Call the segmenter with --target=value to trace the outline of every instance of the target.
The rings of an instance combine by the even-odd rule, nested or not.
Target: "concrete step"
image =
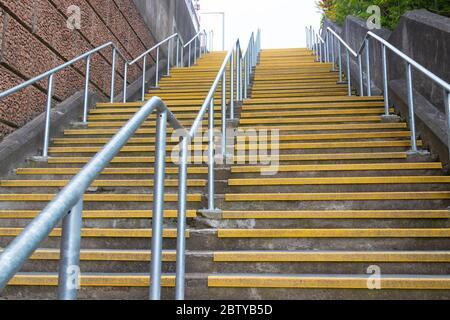
[[[215,252],[205,251],[194,252],[187,251],[186,256],[187,261],[186,265],[188,273],[203,273],[206,269],[211,273],[219,273],[240,272],[244,273],[261,272],[268,272],[286,274],[306,274],[310,273],[327,274],[364,274],[371,263],[375,263],[383,270],[384,274],[422,274],[445,275],[449,261],[448,257],[449,251],[389,251],[381,252],[359,251],[219,251]],[[148,272],[151,255],[150,250],[91,250],[81,250],[80,261],[80,268],[83,273],[99,272],[104,273],[144,273]],[[39,249],[22,268],[20,272],[35,272],[56,273],[58,269],[59,249]],[[163,251],[163,273],[175,273],[176,251]]]

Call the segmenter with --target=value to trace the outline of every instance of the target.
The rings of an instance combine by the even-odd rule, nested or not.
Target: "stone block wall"
[[[144,12],[140,11],[132,0],[0,0],[0,92],[8,89],[57,66],[81,54],[110,41],[115,43],[121,53],[131,60],[167,36],[156,26],[153,30]],[[27,88],[0,101],[0,138],[23,126],[44,111],[46,101],[47,79]],[[56,75],[54,81],[54,103],[63,101],[84,87],[85,62],[81,61],[73,66],[67,68]],[[90,89],[105,99],[110,95],[112,56],[112,49],[105,49],[101,53],[92,56],[91,65],[91,80]],[[78,6],[81,11],[81,28],[72,30],[67,25],[67,21],[74,13],[67,9],[71,6]],[[117,61],[115,95],[123,89],[123,61],[118,57]],[[161,21],[165,21],[164,25],[171,24],[177,18],[173,13],[164,11],[152,17]],[[128,83],[131,83],[141,76],[142,66],[138,63],[129,69]],[[193,28],[192,21],[185,23],[186,17],[182,15],[184,25]],[[186,36],[194,34],[193,29],[185,30]],[[157,0],[157,2],[166,3],[166,0]],[[151,68],[152,59],[148,59]]]

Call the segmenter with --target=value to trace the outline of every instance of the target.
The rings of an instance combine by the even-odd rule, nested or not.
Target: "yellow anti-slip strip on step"
[[[83,198],[84,202],[153,202],[153,194],[85,194]],[[50,201],[54,198],[55,194],[0,194],[0,201],[36,201],[34,202]],[[201,202],[201,194],[187,194],[187,201],[192,202]],[[165,194],[165,201],[172,202],[178,202],[178,194]]]
[[[450,176],[389,176],[385,177],[342,177],[320,178],[270,178],[248,179],[228,179],[228,185],[233,186],[271,186],[294,185],[349,185],[372,184],[434,184],[432,183],[441,184],[446,184],[450,183]]]
[[[144,163],[146,164],[155,162],[155,157],[136,156],[134,157],[115,157],[110,163]],[[52,164],[73,163],[86,163],[92,159],[91,157],[50,157],[47,161]],[[202,162],[205,158],[197,156],[198,157],[191,157],[190,160],[195,163]],[[166,156],[166,163],[173,163],[173,160],[171,156]]]
[[[96,153],[102,150],[104,146],[94,146],[90,147],[49,147],[49,153]],[[128,152],[155,152],[155,146],[144,145],[142,146],[124,146],[120,151],[121,153]],[[198,151],[202,151],[208,148],[208,144],[202,145],[199,144],[189,145],[188,150]],[[178,145],[166,145],[166,150],[169,151],[179,149]]]
[[[147,250],[98,250],[84,249],[80,251],[80,260],[85,261],[115,261],[146,262],[151,260],[151,252]],[[58,261],[60,258],[60,251],[57,249],[37,249],[30,258],[32,260],[54,260]],[[162,251],[162,258],[164,262],[176,262],[176,251]]]
[[[390,131],[380,132],[363,132],[341,133],[307,134],[286,134],[280,135],[278,139],[282,141],[309,140],[328,140],[351,139],[361,139],[384,138],[403,138],[410,137],[411,135],[410,131]],[[56,138],[51,141],[56,145],[69,145],[92,144],[106,144],[112,139],[108,138],[100,138],[96,137],[92,138],[69,138]],[[155,144],[155,138],[146,137],[142,138],[135,137],[128,140],[128,144]],[[208,143],[206,137],[200,137],[192,140],[194,144]],[[239,135],[256,136],[257,132],[245,134],[247,133],[244,131],[238,131]],[[169,145],[179,143],[179,139],[169,139],[166,143]]]
[[[446,238],[450,237],[450,228],[433,229],[419,228],[415,229],[395,228],[373,228],[371,229],[218,229],[218,238]]]
[[[103,114],[135,114],[138,110],[139,112],[140,107],[135,107],[117,106],[119,107],[111,108],[102,108],[94,109],[90,110],[90,114],[96,114],[94,115]],[[194,107],[184,107],[180,108],[174,108],[170,110],[176,115],[180,112],[186,113],[187,112],[191,112],[197,114],[198,114],[199,109]],[[221,110],[221,106],[216,106],[214,111],[219,111]]]
[[[222,214],[223,219],[450,219],[450,210],[330,210],[328,211],[224,211]]]
[[[295,98],[290,98],[258,99],[252,99],[244,101],[244,105],[262,104],[266,104],[284,103],[282,104],[291,103],[316,103],[321,102],[325,103],[330,102],[335,102],[358,101],[383,101],[383,97],[381,96],[364,97],[354,96],[342,96],[336,97],[329,96],[325,97],[317,97]]]
[[[288,109],[330,109],[353,108],[375,108],[384,107],[382,102],[375,101],[373,102],[357,102],[335,103],[329,103],[325,104],[321,103],[301,104],[297,105],[295,104],[291,104],[263,105],[254,105],[246,104],[242,109],[242,116],[249,114],[256,110],[267,110],[267,112],[273,112],[274,108],[278,110]]]
[[[71,181],[67,180],[45,180],[0,180],[0,187],[64,187]],[[138,179],[140,180],[97,180],[93,182],[91,186],[96,187],[154,187],[154,180],[150,179],[151,180]],[[206,180],[187,180],[188,187],[202,187],[206,186]],[[178,180],[165,180],[165,187],[178,187]]]
[[[152,229],[124,229],[88,228],[82,228],[81,233],[82,237],[87,238],[101,238],[105,237],[110,238],[152,238]],[[0,236],[5,237],[15,237],[19,235],[23,230],[23,228],[0,228]],[[177,238],[177,229],[163,229],[163,237],[168,238]],[[61,237],[62,229],[56,228],[50,233],[50,237]],[[190,234],[189,229],[186,232],[186,237],[189,238]]]
[[[214,252],[214,261],[217,262],[356,262],[378,262],[389,263],[398,262],[419,263],[432,262],[437,263],[450,262],[450,251],[358,251],[314,251],[234,251]]]
[[[328,154],[286,154],[278,156],[280,161],[317,161],[324,160],[322,161],[337,160],[350,160],[373,159],[406,159],[407,155],[406,152],[387,152],[385,153],[350,153]],[[91,160],[91,157],[50,157],[47,161],[52,164],[61,164],[65,163],[80,164],[84,164]],[[143,157],[138,156],[134,157],[115,157],[110,163],[152,163],[155,161],[154,157]],[[248,156],[245,158],[257,161],[259,157],[253,156]],[[195,157],[193,161],[201,161],[202,157]],[[167,157],[165,162],[172,162],[172,158]]]
[[[268,119],[264,118],[252,119],[240,119],[240,125],[248,125],[273,124],[287,124],[292,123],[296,124],[301,123],[328,123],[351,122],[380,122],[380,115],[368,116],[346,116],[324,117],[311,117],[289,118],[272,118]],[[104,124],[98,126],[109,126]]]
[[[271,117],[285,117],[306,116],[329,115],[347,115],[370,114],[379,114],[384,112],[384,108],[368,108],[366,109],[358,108],[356,109],[351,109],[329,110],[318,110],[296,111],[277,111],[276,113],[272,112],[253,112],[249,113],[247,112],[242,114],[242,118],[260,118]],[[393,108],[390,113],[394,113]]]
[[[256,193],[226,194],[225,200],[229,202],[238,202],[259,201],[263,202],[278,201],[378,201],[401,200],[450,200],[450,191],[434,192],[430,192],[365,192],[343,193]]]
[[[368,290],[368,281],[370,281],[369,275],[365,276],[355,275],[301,275],[297,276],[293,275],[214,275],[208,277],[208,287],[215,287],[254,288],[284,288],[311,289],[315,288],[330,289],[364,289]],[[381,290],[392,289],[405,290],[450,290],[450,276],[440,275],[382,275],[380,279],[381,285]]]
[[[255,124],[252,128],[256,130],[259,129],[264,129],[284,131],[322,131],[329,130],[333,131],[348,130],[364,130],[381,129],[379,130],[388,129],[406,129],[407,127],[406,123],[367,123],[357,124],[348,123],[344,124],[327,124],[323,125],[319,124],[313,125],[275,125],[277,124],[269,125],[259,125]],[[242,127],[238,130],[241,132],[245,132],[245,130],[248,126],[246,127]]]
[[[267,144],[273,151],[276,147],[280,150],[290,150],[313,149],[325,149],[348,148],[369,148],[410,147],[411,145],[410,140],[401,140],[397,141],[372,141],[350,142],[340,142],[306,143],[291,143]],[[235,147],[236,150],[260,150],[262,145],[256,144],[239,143],[239,137],[238,139],[238,143]],[[417,141],[417,146],[421,147],[423,144],[421,140]]]
[[[73,175],[78,173],[82,168],[18,168],[16,170],[16,174],[21,175]],[[149,175],[154,174],[154,168],[142,167],[144,168],[105,168],[101,173],[101,175]],[[205,174],[208,172],[208,168],[200,167],[192,167],[188,168],[188,174]],[[178,174],[178,168],[170,167],[166,169],[166,174]]]
[[[94,121],[92,122],[88,122],[88,128],[99,128],[104,127],[117,128],[121,128],[128,122],[126,121]],[[142,127],[147,128],[151,128],[156,126],[156,121],[145,121]],[[194,120],[192,119],[193,120],[180,121],[180,123],[184,126],[191,126]],[[221,121],[216,119],[215,124],[216,125],[220,125]],[[378,121],[380,120],[378,117]]]
[[[407,128],[406,123],[376,123],[354,124],[349,123],[347,124],[319,125],[287,125],[281,126],[267,125],[265,126],[255,125],[255,128],[260,129],[266,128],[267,129],[273,129],[295,131],[302,131],[335,130],[354,130],[358,129],[362,130],[377,129],[403,129]],[[111,136],[117,133],[119,129],[75,129],[73,130],[65,130],[63,135],[109,135]],[[138,129],[136,134],[154,134],[156,130],[152,127],[147,129]],[[173,131],[168,130],[168,134]]]
[[[82,273],[80,277],[80,283],[82,287],[148,287],[150,284],[150,279],[149,275],[141,274],[94,274]],[[31,273],[29,274],[18,274],[9,282],[8,286],[58,286],[58,274],[49,274]],[[163,275],[161,279],[161,286],[166,287],[175,287],[175,275]]]
[[[83,210],[83,219],[147,219],[152,218],[153,214],[152,210]],[[0,210],[0,219],[33,219],[41,212],[36,210]],[[177,210],[164,210],[164,218],[177,218],[178,214]],[[194,218],[198,215],[195,210],[187,210],[186,215],[187,218]]]
[[[441,162],[426,162],[424,163],[378,163],[356,164],[334,164],[312,165],[282,165],[277,168],[277,172],[303,172],[312,171],[310,172],[319,171],[386,171],[397,170],[425,170],[442,169],[443,167]],[[235,166],[231,168],[232,173],[258,173],[262,170],[271,172],[275,169],[265,166]]]

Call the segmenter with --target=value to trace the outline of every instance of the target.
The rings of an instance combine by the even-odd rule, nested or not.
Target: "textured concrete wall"
[[[406,13],[401,19],[398,26],[393,32],[383,29],[373,31],[377,34],[437,75],[450,83],[450,19],[429,12],[425,10],[414,10]],[[447,124],[445,120],[445,110],[443,89],[415,70],[413,75],[414,85],[414,95],[416,114],[416,122],[419,133],[430,150],[439,155],[442,161],[448,162]],[[388,64],[390,101],[404,118],[408,118],[405,67],[405,63],[398,57],[388,50]],[[359,49],[368,30],[365,21],[352,17],[347,17],[344,25],[340,27],[327,19],[324,26],[331,26],[355,50]],[[383,85],[382,74],[381,46],[376,42],[372,40],[370,46],[371,57],[370,61],[372,74],[372,82],[371,87],[374,94],[381,94]],[[358,67],[356,59],[351,61],[353,87],[358,87]],[[366,80],[363,85],[367,93]],[[365,63],[363,65],[365,73]]]
[[[196,33],[196,28],[193,21],[185,0],[133,0],[148,27],[153,31],[154,29],[154,36],[159,42],[172,34],[177,32],[181,34],[182,38],[187,41],[193,37]]]
[[[147,16],[138,10],[133,0],[17,0],[0,0],[0,91],[10,88],[24,81],[40,74],[108,41],[113,41],[128,59],[134,58],[168,34],[174,25],[182,25],[182,33],[187,37],[194,33],[193,24],[184,2],[161,0],[141,1],[146,4],[155,4],[147,9],[153,16]],[[44,111],[47,86],[46,80],[0,101],[0,137],[5,135],[21,127]],[[61,102],[84,87],[85,64],[81,62],[64,70],[55,77],[55,89],[54,96],[55,102]],[[112,53],[109,49],[93,57],[91,64],[91,89],[104,98],[109,97]],[[74,5],[81,9],[81,29],[70,30],[67,26],[67,21],[71,14],[67,8]],[[116,95],[123,88],[123,62],[118,58],[116,82]],[[138,64],[129,69],[129,83],[141,76],[141,66]]]

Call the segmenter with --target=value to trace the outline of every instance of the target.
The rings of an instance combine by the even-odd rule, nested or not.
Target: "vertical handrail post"
[[[188,66],[190,69],[191,65],[191,42],[188,47],[189,48],[188,53]]]
[[[242,71],[243,66],[243,62],[242,53],[240,53],[239,56],[240,56],[239,59],[239,100],[242,101],[243,99],[243,69]]]
[[[371,78],[370,59],[370,46],[369,39],[366,39],[365,41],[366,55],[366,72],[367,80],[366,78],[367,84],[367,96],[371,97]]]
[[[90,75],[90,71],[91,55],[89,55],[86,59],[86,68],[85,81],[84,98],[83,117],[83,123],[87,123],[87,118],[89,106],[89,91]]]
[[[384,95],[385,115],[389,117],[390,112],[389,97],[388,78],[387,57],[386,46],[382,44],[382,61],[383,67],[382,65],[383,71],[383,77]]]
[[[171,40],[168,41],[168,45],[167,62],[167,77],[171,76],[170,75],[170,71],[171,55]]]
[[[43,152],[42,156],[45,158],[48,157],[49,138],[50,134],[51,112],[52,101],[53,91],[54,79],[54,75],[53,74],[49,76],[48,81],[48,87],[47,98],[46,111],[45,126],[44,133]]]
[[[230,120],[233,120],[234,118],[234,61],[235,53],[233,52],[231,56],[230,63]]]
[[[319,35],[318,35],[319,51],[319,62],[322,63],[323,63],[323,44],[321,40]]]
[[[239,54],[240,48],[239,43],[236,47],[236,83],[236,101],[240,101],[239,92],[239,61],[240,59]]]
[[[445,100],[446,113],[447,121],[447,132],[448,138],[447,136],[449,155],[449,163],[450,161],[450,91],[446,91],[444,92],[445,94],[444,98]]]
[[[411,138],[411,151],[416,153],[417,149],[417,143],[416,134],[415,119],[414,100],[413,91],[412,68],[411,64],[407,62],[406,71],[407,84],[408,102],[408,106],[410,122]]]
[[[147,55],[145,55],[143,59],[143,64],[142,85],[142,101],[145,101],[146,87],[146,75],[147,59]]]
[[[351,74],[350,57],[350,52],[347,48],[347,76],[348,92],[348,96],[352,96],[351,78]]]
[[[339,83],[341,83],[343,82],[342,67],[342,56],[341,43],[342,42],[338,41],[338,53],[339,75]]]
[[[179,53],[180,41],[180,37],[178,34],[176,44],[176,67],[179,67],[180,66],[179,59]]]
[[[176,300],[184,300],[185,294],[185,262],[186,258],[185,254],[186,248],[186,239],[185,235],[186,231],[186,214],[187,192],[187,175],[188,149],[189,137],[184,136],[180,138],[179,172],[179,182],[178,195],[179,199],[178,204],[177,238],[176,267]]]
[[[161,280],[162,258],[163,224],[164,205],[165,179],[166,142],[167,111],[159,111],[157,115],[157,130],[155,152],[154,186],[153,203],[152,232],[151,270],[150,299],[153,300],[160,300],[161,294]]]
[[[334,35],[331,35],[331,40],[330,38],[331,43],[331,47],[332,63],[332,71],[336,71],[336,61],[335,56]]]
[[[155,87],[158,88],[159,84],[159,63],[160,51],[160,47],[158,47],[157,50],[157,54],[155,76]]]
[[[126,103],[127,101],[127,86],[128,68],[128,64],[126,61],[124,64],[124,73],[123,90],[123,102]]]
[[[185,66],[184,53],[184,46],[181,46],[181,51],[180,49],[181,53],[180,61],[181,63],[181,67],[184,67]]]
[[[225,70],[222,76],[222,110],[221,108],[222,116],[222,135],[221,148],[222,152],[223,162],[225,165],[226,155],[226,147],[227,143],[226,139],[227,139],[226,131],[227,127],[226,125],[227,119],[226,119],[227,114],[226,93],[226,87],[227,89],[226,82],[226,70]]]
[[[58,282],[58,300],[76,300],[78,295],[80,271],[79,267],[80,259],[80,247],[82,222],[83,200],[82,197],[64,218],[62,224],[62,233],[60,251],[59,271]]]
[[[208,126],[208,137],[209,141],[208,154],[208,210],[213,211],[215,210],[215,203],[214,199],[215,195],[215,174],[214,170],[215,164],[214,153],[215,145],[214,136],[215,138],[214,129],[214,98],[212,98],[209,109]]]
[[[113,47],[112,52],[112,68],[111,81],[110,98],[110,102],[112,103],[114,102],[115,86],[115,80],[116,66],[116,62],[117,52],[115,47]]]
[[[359,75],[359,94],[361,97],[364,96],[364,85],[363,74],[362,63],[362,59],[361,55],[358,55],[358,59]]]
[[[248,71],[247,60],[248,55],[246,54],[244,58],[244,89],[243,96],[244,94],[244,99],[247,99],[248,97]]]
[[[198,38],[195,38],[194,43],[194,65],[198,64],[197,63],[197,42]]]

